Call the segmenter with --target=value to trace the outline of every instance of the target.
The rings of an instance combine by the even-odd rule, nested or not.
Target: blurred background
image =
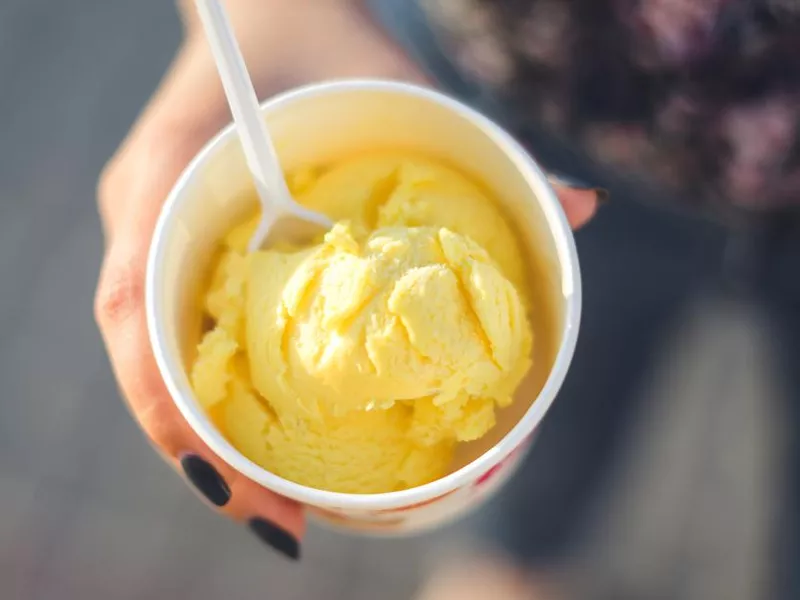
[[[382,541],[352,538],[312,528],[300,564],[289,564],[265,550],[247,531],[211,513],[150,449],[121,402],[92,315],[92,299],[102,251],[102,236],[94,202],[97,176],[157,84],[180,40],[180,24],[172,2],[161,0],[0,0],[0,379],[0,579],[5,600],[169,598],[384,600],[411,598],[423,579],[441,561],[481,549],[472,525],[491,523],[500,503],[447,530],[415,539]],[[771,336],[760,315],[739,302],[722,302],[712,294],[699,293],[682,310],[639,393],[647,399],[622,443],[624,452],[582,531],[578,552],[561,567],[586,598],[691,598],[741,600],[767,597],[779,529],[777,493],[787,435],[783,410],[784,391],[774,384]]]

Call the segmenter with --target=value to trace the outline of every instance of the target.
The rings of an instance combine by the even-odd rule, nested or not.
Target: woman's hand
[[[246,522],[263,541],[291,558],[299,557],[305,522],[300,505],[274,494],[240,474],[216,457],[189,427],[173,403],[157,369],[147,333],[144,304],[145,263],[152,235],[162,203],[183,168],[211,136],[230,120],[225,98],[210,52],[188,0],[180,0],[186,23],[186,39],[157,92],[100,178],[98,197],[107,246],[96,297],[95,312],[120,387],[136,420],[164,457],[187,477],[210,503],[236,520]],[[334,77],[369,76],[426,82],[424,76],[370,21],[354,1],[346,0],[228,0],[227,5],[259,96],[264,97],[297,84]],[[594,192],[562,190],[561,198],[573,225],[577,226],[589,219],[596,207]]]

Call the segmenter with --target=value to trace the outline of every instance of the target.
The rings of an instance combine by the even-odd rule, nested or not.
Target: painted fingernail
[[[602,205],[607,204],[611,196],[606,189],[593,186],[583,181],[566,175],[550,172],[547,177],[551,182],[561,186],[583,191],[595,191],[597,202]]]
[[[187,478],[206,499],[213,504],[219,507],[225,506],[230,499],[231,495],[230,489],[225,481],[212,465],[202,458],[193,454],[188,454],[180,457],[180,464]]]
[[[248,523],[250,530],[263,542],[285,556],[293,560],[298,560],[300,557],[300,545],[297,539],[287,531],[264,519],[260,518],[253,518]]]
[[[586,182],[564,174],[552,172],[547,173],[547,177],[551,182],[564,187],[567,187],[578,190],[590,190],[595,188]]]

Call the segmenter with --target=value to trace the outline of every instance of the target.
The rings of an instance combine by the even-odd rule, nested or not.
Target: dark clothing
[[[637,411],[635,389],[676,316],[693,296],[711,291],[752,301],[774,324],[795,432],[787,466],[777,580],[781,598],[800,598],[797,563],[800,558],[800,336],[800,28],[800,2],[696,0],[582,0],[452,0],[428,1],[426,11],[407,0],[371,0],[379,19],[445,90],[479,108],[512,130],[546,168],[611,190],[612,201],[577,237],[584,287],[584,316],[576,354],[560,396],[545,420],[528,462],[501,495],[490,534],[521,559],[548,561],[561,555],[579,529],[616,454],[618,444]],[[701,210],[716,219],[699,218]]]
[[[504,106],[504,112],[519,125],[535,125],[581,149],[586,155],[626,176],[642,179],[670,191],[676,201],[715,208],[725,204],[752,210],[800,203],[800,2],[782,0],[418,0],[435,39],[462,75]]]

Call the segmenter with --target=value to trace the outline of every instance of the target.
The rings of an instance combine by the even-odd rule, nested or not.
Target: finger
[[[143,295],[144,262],[141,258],[146,252],[132,233],[119,233],[109,251],[98,292],[97,317],[116,374],[134,417],[151,440],[162,453],[168,456],[176,467],[180,468],[202,496],[221,511],[234,519],[247,522],[265,542],[291,558],[299,557],[299,541],[305,532],[302,510],[298,504],[274,494],[237,472],[214,454],[188,425],[173,402],[160,376],[148,338]]]
[[[227,119],[224,100],[205,44],[186,43],[154,99],[105,171],[98,188],[100,209],[109,245],[96,295],[95,312],[116,375],[132,413],[159,451],[193,483],[202,496],[222,512],[238,520],[248,522],[261,539],[288,556],[296,558],[304,531],[303,512],[298,504],[274,494],[233,470],[210,450],[188,425],[173,402],[159,374],[148,338],[144,305],[145,264],[151,238],[162,204],[180,172],[201,146]]]
[[[247,525],[261,541],[288,558],[295,560],[300,558],[301,541],[305,531],[304,515],[299,504],[276,494],[230,468],[207,450],[199,439],[192,443],[197,450],[180,454],[178,459],[173,461],[173,466],[185,475],[202,498],[228,516]]]
[[[578,229],[587,223],[595,214],[599,206],[608,201],[608,191],[598,188],[585,188],[569,184],[554,175],[548,177],[563,207],[568,220],[573,229]]]

